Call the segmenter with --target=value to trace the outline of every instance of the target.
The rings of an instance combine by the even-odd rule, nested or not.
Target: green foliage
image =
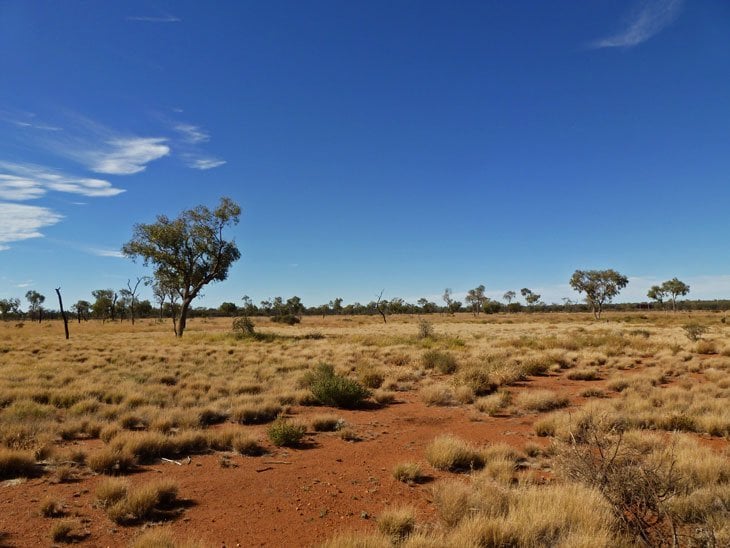
[[[235,336],[239,338],[256,338],[255,326],[252,320],[249,317],[245,316],[243,317],[239,317],[233,320],[232,326],[232,330]]]
[[[304,425],[294,423],[283,418],[279,418],[271,424],[268,430],[268,435],[273,444],[279,447],[283,446],[288,447],[297,446],[307,431]]]
[[[611,302],[613,298],[619,294],[621,289],[627,286],[629,281],[627,277],[611,269],[605,270],[592,270],[588,271],[576,270],[572,276],[569,282],[572,288],[580,293],[585,293],[587,302],[591,307],[596,319],[600,319],[601,314],[604,304]]]
[[[321,364],[305,378],[305,382],[318,402],[324,405],[350,409],[359,407],[366,398],[370,396],[370,391],[357,382],[353,380],[335,373],[332,365],[326,364]]]
[[[272,317],[271,320],[272,322],[281,323],[292,326],[293,325],[300,323],[300,318],[291,314],[284,314]]]
[[[423,354],[422,359],[423,366],[428,369],[434,369],[443,374],[450,374],[455,372],[458,366],[456,359],[449,352],[442,352],[435,350],[429,350]]]
[[[177,218],[172,219],[160,214],[155,223],[135,225],[132,239],[123,246],[122,252],[131,259],[141,258],[145,266],[153,265],[156,283],[177,294],[182,301],[176,326],[176,336],[182,336],[186,323],[187,312],[192,301],[208,283],[226,280],[231,265],[241,257],[235,242],[222,239],[223,228],[239,223],[240,207],[229,198],[222,198],[218,207],[214,211],[202,205],[182,212]]]

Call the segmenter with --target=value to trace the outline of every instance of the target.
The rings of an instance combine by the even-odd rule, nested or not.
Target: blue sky
[[[577,297],[566,284],[575,268],[614,268],[631,277],[625,299],[642,299],[651,284],[676,276],[690,283],[694,298],[730,297],[729,215],[730,133],[730,4],[722,0],[661,0],[398,2],[44,2],[0,0],[0,297],[21,296],[31,287],[49,296],[60,285],[68,301],[90,297],[91,289],[123,287],[128,279],[148,273],[142,266],[116,255],[136,224],[229,195],[244,208],[240,224],[232,232],[243,254],[225,282],[209,287],[199,305],[299,294],[308,305],[338,297],[366,303],[384,288],[384,297],[437,298],[446,286],[458,294],[483,283],[491,297],[526,286],[542,293],[548,303]]]

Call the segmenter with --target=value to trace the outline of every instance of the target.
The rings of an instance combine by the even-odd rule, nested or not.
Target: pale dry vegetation
[[[660,313],[647,315],[616,313],[597,323],[580,314],[524,314],[433,316],[427,335],[416,317],[390,318],[387,325],[366,317],[305,318],[295,327],[256,325],[257,337],[235,337],[228,320],[192,320],[184,339],[172,338],[169,326],[145,319],[136,325],[89,322],[74,326],[70,342],[60,338],[56,324],[0,324],[0,480],[45,475],[52,481],[83,481],[95,473],[119,477],[164,458],[178,460],[197,454],[223,452],[236,458],[256,458],[281,446],[297,448],[327,436],[352,441],[370,437],[371,432],[345,423],[342,409],[370,414],[405,399],[444,413],[459,409],[488,424],[510,419],[526,420],[534,439],[523,449],[488,442],[470,442],[434,427],[433,437],[408,461],[386,469],[385,475],[429,493],[440,519],[435,523],[405,505],[382,511],[370,535],[344,534],[331,541],[331,546],[400,544],[406,546],[609,546],[656,541],[718,546],[727,541],[730,474],[726,441],[730,435],[730,332],[717,314],[698,315],[692,320],[705,328],[701,340],[691,341],[685,333],[686,316]],[[126,478],[110,477],[96,491],[99,505],[114,522],[133,524],[176,512],[174,485],[131,485]],[[604,463],[592,459],[596,452],[616,450],[615,464],[624,463],[606,483],[626,485],[618,471],[638,470],[647,477],[650,470],[658,479],[651,485],[628,485],[632,493],[618,493],[590,478],[607,471]],[[627,522],[634,503],[650,513]],[[58,540],[74,534],[59,523]],[[50,502],[37,513],[58,515]],[[671,493],[657,501],[651,490]],[[421,481],[432,474],[438,478],[432,485]],[[714,447],[697,444],[710,439]]]

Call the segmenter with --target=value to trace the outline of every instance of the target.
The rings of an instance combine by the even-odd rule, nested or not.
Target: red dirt
[[[380,409],[355,411],[334,410],[363,438],[357,442],[342,441],[335,433],[310,433],[304,448],[292,449],[269,447],[270,453],[262,457],[230,456],[233,467],[225,468],[220,465],[221,454],[192,456],[192,464],[179,466],[164,462],[142,467],[140,472],[127,476],[134,485],[163,477],[173,479],[178,483],[180,496],[190,502],[180,516],[167,524],[179,539],[201,540],[206,546],[312,546],[340,531],[353,530],[373,531],[375,519],[386,505],[411,504],[418,509],[420,522],[436,520],[435,509],[429,504],[430,492],[429,483],[410,486],[395,480],[390,472],[398,462],[418,461],[433,480],[454,475],[433,470],[424,460],[424,448],[437,434],[450,433],[479,444],[502,441],[521,450],[528,441],[545,443],[533,433],[532,424],[539,414],[493,418],[462,407],[426,407],[413,392],[399,394],[399,402]],[[50,533],[54,520],[39,516],[40,503],[48,496],[65,501],[69,516],[81,520],[87,536],[77,542],[90,546],[124,546],[139,534],[140,527],[117,526],[101,510],[94,507],[94,491],[103,476],[88,476],[76,483],[54,484],[46,477],[17,484],[0,483],[0,546],[41,546],[51,544]],[[537,377],[512,390],[549,388],[569,396],[572,404],[582,404],[585,399],[577,395],[589,386],[602,387],[605,381],[571,381],[560,376]],[[322,408],[301,407],[293,410],[295,417],[303,419],[323,412]],[[75,442],[80,447],[91,451],[102,444],[98,441]],[[242,427],[264,438],[265,427]]]

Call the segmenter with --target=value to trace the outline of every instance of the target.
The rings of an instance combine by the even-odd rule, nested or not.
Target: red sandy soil
[[[376,518],[385,507],[408,503],[418,509],[420,522],[436,521],[435,509],[430,503],[430,483],[451,474],[433,470],[424,460],[424,448],[437,434],[450,433],[479,444],[504,442],[521,450],[528,441],[543,445],[547,442],[533,433],[532,424],[539,415],[532,413],[521,416],[491,417],[463,407],[426,407],[415,392],[400,393],[397,403],[379,409],[347,411],[318,408],[294,408],[293,415],[299,419],[331,411],[342,417],[362,439],[356,442],[343,441],[334,433],[309,433],[304,447],[295,449],[269,447],[270,453],[261,457],[230,456],[231,467],[221,467],[221,454],[192,455],[191,464],[154,463],[127,477],[134,485],[161,478],[172,478],[178,483],[180,496],[188,502],[181,514],[167,523],[178,539],[200,540],[206,546],[313,546],[341,531],[374,531]],[[94,491],[104,477],[89,475],[74,483],[54,484],[46,477],[0,484],[0,546],[51,546],[50,531],[55,520],[39,516],[40,503],[48,496],[64,501],[68,515],[81,523],[79,543],[88,546],[126,546],[145,526],[120,526],[113,523],[94,503]],[[577,395],[589,386],[602,387],[605,381],[572,381],[559,374],[531,379],[512,391],[548,388],[570,396],[572,405],[580,405],[586,400]],[[431,480],[411,487],[392,477],[393,466],[403,462],[419,462]],[[102,445],[100,441],[80,441],[75,444],[89,452]],[[258,433],[265,440],[265,427],[242,427]]]

